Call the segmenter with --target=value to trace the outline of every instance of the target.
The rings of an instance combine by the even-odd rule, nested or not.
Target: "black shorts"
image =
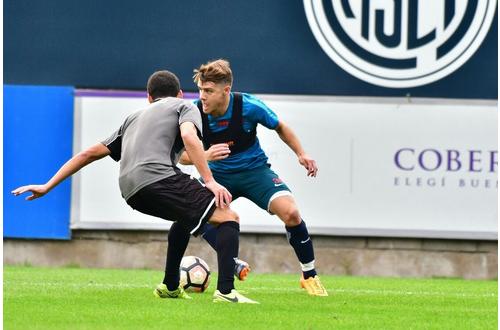
[[[127,200],[127,203],[134,209],[146,214],[167,220],[177,222],[193,235],[197,236],[199,230],[203,224],[207,222],[214,212],[216,208],[214,194],[208,189],[197,179],[183,173],[179,173],[148,185],[140,190]]]

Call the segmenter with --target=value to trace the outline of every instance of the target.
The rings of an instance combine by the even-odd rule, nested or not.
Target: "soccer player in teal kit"
[[[259,124],[276,131],[279,136],[297,155],[299,163],[306,168],[308,176],[315,177],[318,170],[316,162],[305,153],[296,135],[283,121],[279,120],[275,113],[256,97],[250,94],[231,92],[233,77],[229,62],[220,59],[202,65],[195,71],[194,80],[198,87],[200,99],[196,102],[202,116],[203,128],[203,142],[206,156],[215,179],[227,188],[234,198],[245,197],[271,214],[275,214],[284,222],[289,243],[293,248],[301,265],[302,273],[300,284],[312,296],[328,296],[315,270],[313,245],[305,223],[301,217],[296,203],[289,188],[270,167],[267,157],[260,146],[255,127]],[[201,228],[202,237],[214,248],[217,234],[213,227],[208,224]],[[240,279],[244,279],[249,271],[248,263],[238,260],[234,274]],[[191,164],[188,154],[184,153],[180,160],[181,164]]]

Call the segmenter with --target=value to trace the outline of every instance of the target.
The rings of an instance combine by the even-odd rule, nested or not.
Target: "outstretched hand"
[[[30,192],[33,194],[29,196],[24,199],[29,200],[31,200],[30,201],[43,196],[47,193],[48,193],[48,189],[43,185],[26,185],[28,186],[23,186],[16,189],[11,192],[13,195],[17,196],[26,192]]]
[[[305,154],[298,157],[299,163],[307,169],[307,176],[316,177],[318,170],[318,168],[316,164],[316,161],[311,158],[306,154]]]
[[[230,204],[232,200],[232,196],[228,190],[214,180],[205,183],[205,185],[208,189],[214,193],[215,197],[215,203],[217,207],[219,207],[224,208]]]

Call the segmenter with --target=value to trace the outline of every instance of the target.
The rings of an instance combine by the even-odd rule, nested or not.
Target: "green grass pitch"
[[[65,268],[45,268],[4,266],[4,329],[268,329],[492,329],[497,329],[498,303],[497,281],[470,281],[455,279],[405,279],[323,276],[322,280],[329,291],[330,297],[311,297],[298,287],[298,275],[251,274],[247,281],[236,283],[238,289],[251,298],[260,301],[260,305],[212,303],[211,295],[215,289],[216,276],[212,275],[212,282],[207,292],[200,294],[191,294],[194,300],[159,299],[152,296],[153,287],[162,280],[162,272],[149,270],[116,270]]]

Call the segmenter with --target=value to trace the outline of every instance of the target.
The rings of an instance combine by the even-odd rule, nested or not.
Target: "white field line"
[[[357,295],[376,295],[381,296],[381,295],[404,296],[425,296],[448,297],[478,297],[476,298],[485,297],[497,297],[497,293],[485,293],[481,294],[452,292],[441,292],[419,291],[386,290],[378,290],[356,289],[333,289],[327,288],[328,292],[333,294],[340,293],[345,293]],[[282,291],[280,292],[288,291],[292,291],[288,288],[276,288],[264,287],[259,287],[246,288],[250,291]]]
[[[335,292],[362,294],[385,295],[397,295],[420,296],[418,295],[427,296],[431,296],[454,297],[497,297],[497,293],[485,293],[481,294],[453,292],[441,292],[419,291],[411,292],[413,291],[391,290],[358,290],[340,289],[336,289]]]
[[[156,286],[153,286],[142,284],[138,284],[118,283],[114,284],[102,283],[89,282],[85,283],[71,283],[49,282],[33,282],[5,281],[4,279],[4,286],[8,285],[13,286],[37,286],[41,288],[46,287],[64,287],[81,289],[90,288],[116,289],[119,288],[153,288]]]
[[[328,289],[331,294],[344,293],[358,295],[371,295],[410,296],[424,296],[447,297],[481,298],[486,297],[495,297],[499,296],[495,292],[478,294],[471,293],[449,292],[427,291],[416,291],[361,289],[337,289]],[[25,286],[30,287],[37,286],[41,288],[46,287],[65,287],[79,289],[91,289],[95,288],[104,289],[143,289],[141,288],[153,289],[155,285],[138,284],[118,283],[113,284],[88,282],[89,283],[70,283],[50,282],[4,281],[4,286]],[[284,288],[264,286],[254,286],[243,289],[246,291],[257,292],[290,292],[302,290],[299,288],[295,289],[291,288]]]

